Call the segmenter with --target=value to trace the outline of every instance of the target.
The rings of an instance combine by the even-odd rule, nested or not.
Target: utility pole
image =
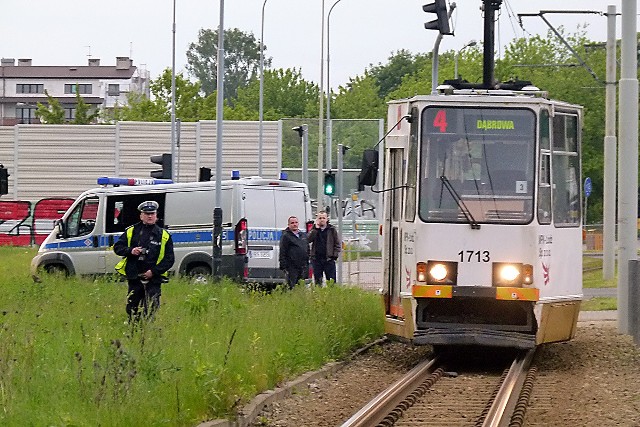
[[[620,116],[620,127],[618,207],[618,232],[619,240],[618,263],[618,328],[621,333],[629,334],[632,326],[629,321],[630,309],[630,300],[640,297],[630,291],[629,267],[631,262],[637,260],[637,218],[638,196],[637,190],[638,176],[638,90],[637,67],[637,6],[636,1],[622,1],[622,32],[620,92],[619,106]]]
[[[603,219],[603,280],[613,279],[615,267],[615,227],[616,217],[615,213],[616,183],[616,156],[617,150],[616,127],[616,49],[616,5],[609,5],[607,11],[607,33],[606,56],[606,108],[604,150],[604,177],[603,202],[604,206]]]
[[[213,249],[212,256],[213,276],[218,279],[221,279],[222,248],[222,222],[223,214],[221,206],[222,202],[221,180],[222,156],[223,122],[224,79],[224,0],[220,0],[220,12],[218,42],[217,87],[216,130],[216,170],[215,205],[213,213]]]

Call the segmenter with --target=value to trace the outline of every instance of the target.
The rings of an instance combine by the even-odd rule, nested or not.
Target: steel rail
[[[378,395],[343,424],[342,427],[369,427],[374,426],[381,422],[409,393],[418,387],[424,381],[426,376],[433,372],[438,357],[425,361],[416,366],[403,377],[391,386]]]
[[[505,379],[501,386],[495,399],[481,427],[500,427],[509,423],[510,419],[504,418],[508,411],[506,410],[509,406],[513,407],[520,395],[520,389],[524,381],[524,377],[528,371],[534,356],[536,349],[532,349],[527,352],[519,355],[513,362]]]

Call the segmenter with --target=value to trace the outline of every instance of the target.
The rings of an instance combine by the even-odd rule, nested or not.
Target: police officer
[[[151,317],[160,305],[161,284],[167,281],[167,272],[174,262],[173,242],[169,233],[156,224],[159,205],[156,201],[145,201],[138,206],[141,221],[127,228],[114,245],[114,253],[125,258],[116,266],[116,270],[128,278],[128,292],[126,310],[130,320],[140,320],[139,307],[143,305],[143,315]]]

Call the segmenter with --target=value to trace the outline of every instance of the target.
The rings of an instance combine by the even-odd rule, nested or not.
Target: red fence
[[[48,198],[39,200],[32,209],[32,203],[28,201],[0,201],[0,245],[26,246],[33,244],[40,244],[52,230],[54,225],[55,220],[61,218],[65,211],[70,207],[74,200],[69,198]]]

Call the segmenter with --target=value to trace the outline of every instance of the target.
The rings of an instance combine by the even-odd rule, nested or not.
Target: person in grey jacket
[[[279,257],[279,268],[285,272],[288,286],[291,290],[300,280],[304,280],[308,277],[309,254],[309,246],[306,233],[299,229],[299,219],[293,215],[288,218],[288,227],[282,233],[279,245],[280,250]]]
[[[314,226],[309,233],[308,239],[311,245],[311,261],[313,269],[314,280],[317,285],[322,285],[323,273],[327,281],[331,280],[336,281],[336,261],[341,252],[342,246],[341,240],[336,229],[332,225],[328,223],[328,214],[324,211],[318,211]]]

